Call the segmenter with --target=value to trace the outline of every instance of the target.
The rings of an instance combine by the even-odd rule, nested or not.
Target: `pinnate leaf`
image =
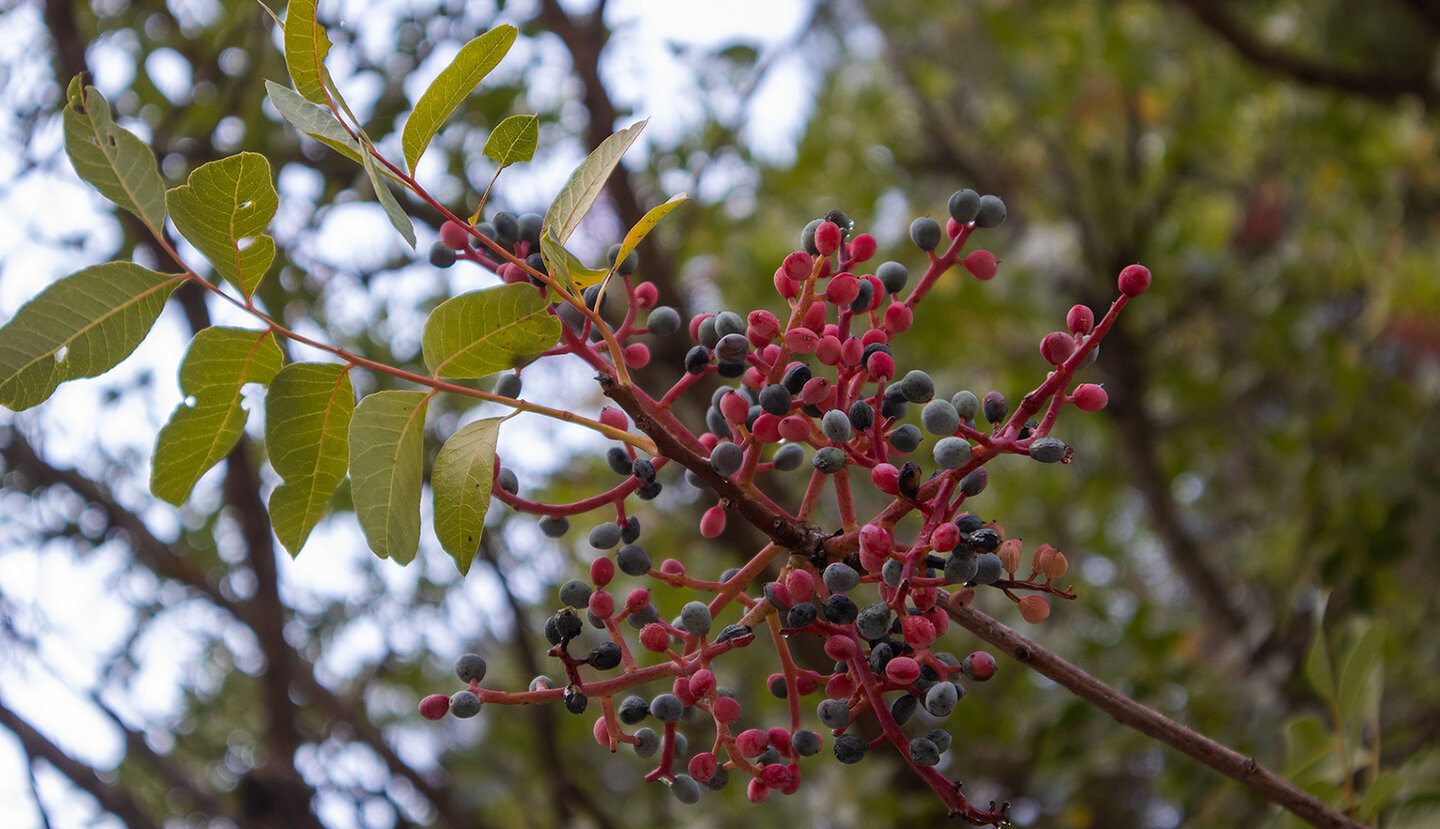
[[[114,123],[108,102],[94,87],[84,86],[78,76],[69,85],[66,104],[62,117],[65,149],[78,175],[116,205],[134,214],[157,236],[163,231],[166,208],[164,184],[153,152],[146,144],[133,134]]]
[[[186,185],[174,188],[167,195],[167,205],[177,228],[212,264],[220,275],[235,286],[247,298],[251,296],[274,259],[275,240],[263,234],[278,207],[278,196],[272,180],[270,162],[261,154],[245,152],[203,165],[192,172]]]
[[[502,169],[514,163],[527,162],[532,159],[538,146],[538,117],[533,115],[512,115],[501,121],[492,131],[483,149],[485,155],[495,161]]]
[[[423,430],[428,396],[423,391],[378,391],[365,397],[354,411],[349,430],[351,493],[355,511],[370,548],[377,556],[408,564],[417,553],[420,533],[419,507],[423,480]]]
[[[556,342],[560,333],[560,322],[550,311],[549,305],[530,284],[514,284],[459,295],[439,305],[427,319],[422,337],[422,353],[427,368],[437,377],[477,377],[512,368],[529,357],[544,351]]]
[[[247,418],[241,405],[241,386],[250,383],[268,383],[281,368],[282,354],[270,332],[244,329],[213,327],[201,330],[194,338],[180,368],[181,392],[194,400],[181,402],[157,437],[150,484],[152,494],[177,507],[186,502],[199,478],[227,454],[240,438]]]
[[[475,38],[461,48],[454,59],[435,79],[420,97],[402,129],[402,146],[407,165],[413,173],[420,157],[443,124],[505,55],[516,39],[518,28],[503,24]],[[489,155],[489,143],[485,149]]]
[[[0,331],[0,404],[19,411],[44,402],[63,381],[96,376],[114,367],[133,352],[154,324],[168,297],[185,277],[158,273],[129,262],[113,262],[86,268],[53,284],[19,310]]]
[[[271,465],[284,481],[269,497],[269,513],[278,539],[292,555],[298,554],[315,525],[326,513],[330,499],[345,476],[349,460],[348,433],[355,407],[354,392],[347,367],[339,364],[297,363],[283,367],[270,383],[266,398],[266,444]]]
[[[642,121],[612,135],[599,145],[572,174],[549,208],[542,224],[542,238],[547,232],[558,242],[565,243],[593,205],[624,153],[638,137],[646,122]]]
[[[325,29],[317,20],[317,0],[290,0],[287,6],[284,24],[284,51],[286,64],[297,91],[305,98],[317,104],[328,104],[324,81],[324,60],[331,45]]]
[[[500,425],[505,418],[493,418],[473,422],[457,430],[444,445],[436,457],[432,468],[431,481],[434,498],[435,530],[442,547],[453,559],[462,575],[467,574],[480,543],[484,520],[491,498],[494,470],[495,449]]]

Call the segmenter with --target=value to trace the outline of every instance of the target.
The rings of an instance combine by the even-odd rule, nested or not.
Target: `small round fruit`
[[[936,398],[926,403],[921,413],[921,422],[925,429],[932,434],[944,436],[951,435],[960,427],[961,419],[954,406],[948,401]]]
[[[482,701],[477,695],[467,690],[463,690],[449,697],[449,710],[451,714],[459,718],[472,718],[478,714],[482,706]]]
[[[948,470],[960,469],[970,462],[972,455],[972,446],[967,440],[957,437],[946,437],[937,442],[932,453],[935,461],[940,468]]]
[[[1132,264],[1122,270],[1117,280],[1118,286],[1122,293],[1128,297],[1135,297],[1145,292],[1151,284],[1152,275],[1149,269],[1142,265]]]
[[[1007,210],[1004,202],[1000,197],[988,194],[981,196],[975,220],[976,226],[982,228],[990,228],[995,227],[1003,223],[1007,215]]]
[[[941,226],[936,220],[930,217],[919,217],[914,220],[910,227],[910,237],[913,243],[925,251],[933,251],[940,243],[943,233]]]
[[[1062,440],[1052,437],[1044,437],[1032,441],[1029,447],[1029,455],[1034,459],[1043,463],[1054,463],[1063,460],[1070,450],[1068,445]]]
[[[966,188],[958,190],[951,195],[947,204],[948,211],[952,219],[963,225],[975,220],[980,208],[981,197],[975,190]]]

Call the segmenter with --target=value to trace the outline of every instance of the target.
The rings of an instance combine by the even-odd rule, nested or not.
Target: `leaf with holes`
[[[290,0],[287,6],[284,24],[284,54],[287,67],[297,91],[305,98],[317,104],[328,104],[323,78],[325,73],[324,61],[331,44],[325,29],[317,20],[317,0]]]
[[[364,398],[354,412],[349,429],[351,493],[355,511],[370,548],[377,555],[405,565],[412,561],[418,549],[420,530],[419,508],[423,478],[423,436],[427,397],[423,391],[378,391]]]
[[[500,122],[492,131],[483,149],[484,154],[496,162],[502,169],[514,163],[527,162],[532,160],[538,145],[538,117],[534,115],[512,115]]]
[[[328,146],[358,164],[363,164],[361,147],[357,141],[348,133],[330,110],[306,100],[303,96],[288,87],[266,80],[265,84],[269,98],[280,114],[298,131]]]
[[[17,311],[14,317],[0,329],[0,404],[15,410],[27,409],[46,400],[63,381],[96,376],[114,367],[132,353],[153,326],[170,294],[185,278],[180,275],[156,273],[131,262],[113,262],[86,268],[55,283]]]
[[[407,165],[413,174],[420,157],[442,125],[505,55],[516,39],[518,28],[503,24],[475,38],[461,48],[453,60],[435,79],[420,97],[402,129],[402,146]]]
[[[446,442],[436,457],[432,468],[431,483],[434,496],[435,531],[443,549],[452,557],[462,575],[467,574],[480,543],[484,520],[491,499],[496,444],[500,425],[506,418],[494,418],[472,422],[457,430]]]
[[[331,498],[345,476],[349,460],[348,433],[355,407],[354,393],[347,366],[328,363],[295,363],[282,368],[270,383],[266,398],[266,445],[271,465],[284,481],[269,497],[270,520],[280,541],[292,555],[298,554],[315,525],[326,513]]]
[[[248,299],[274,260],[275,241],[263,233],[278,207],[278,196],[272,180],[270,162],[261,154],[245,152],[203,165],[191,172],[186,185],[174,188],[166,195],[169,211],[178,231],[209,260],[221,276],[235,286]]]
[[[551,313],[549,304],[530,284],[514,284],[460,295],[444,302],[432,311],[426,322],[422,336],[422,353],[427,368],[437,377],[479,377],[514,367],[554,345],[560,334],[560,321]]]
[[[180,388],[189,399],[179,405],[157,436],[150,486],[153,495],[177,507],[186,502],[199,478],[230,451],[241,436],[247,417],[241,405],[241,388],[248,383],[268,384],[281,367],[283,358],[271,332],[232,328],[213,327],[201,330],[194,337],[180,368]]]
[[[638,137],[647,122],[641,121],[610,136],[598,146],[572,174],[549,208],[542,224],[542,237],[547,232],[558,242],[565,243],[593,205],[623,155]]]
[[[66,104],[62,117],[65,149],[77,174],[114,204],[136,215],[157,238],[164,229],[166,207],[164,186],[154,154],[146,144],[133,134],[114,123],[108,102],[95,88],[83,85],[78,75],[69,85]]]

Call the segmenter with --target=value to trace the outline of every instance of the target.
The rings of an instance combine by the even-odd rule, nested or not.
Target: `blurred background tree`
[[[1156,286],[1111,335],[1095,368],[1112,401],[1103,414],[1061,423],[1077,461],[1064,470],[1001,463],[982,514],[1067,552],[1081,597],[1032,633],[1044,645],[1142,701],[1295,778],[1341,808],[1384,807],[1384,826],[1432,826],[1440,800],[1440,646],[1431,632],[1440,545],[1440,443],[1427,429],[1440,411],[1440,182],[1435,116],[1440,10],[1425,0],[1002,2],[799,3],[761,13],[730,40],[639,54],[646,4],[412,2],[320,4],[336,45],[330,67],[375,136],[390,133],[458,44],[501,21],[522,25],[522,43],[436,141],[421,178],[458,211],[472,209],[492,172],[479,151],[490,126],[514,111],[542,114],[541,151],[531,173],[506,172],[492,206],[540,212],[570,166],[615,128],[651,114],[668,118],[608,188],[610,218],[586,227],[597,249],[673,192],[699,194],[642,248],[642,273],[690,313],[770,303],[770,274],[810,218],[840,207],[882,240],[881,258],[916,259],[903,230],[962,185],[1005,197],[1011,221],[984,240],[1002,260],[1001,277],[985,286],[945,282],[896,361],[932,372],[941,388],[1022,393],[1044,370],[1034,345],[1076,300],[1100,308],[1125,263],[1146,262]],[[752,808],[737,785],[690,810],[641,780],[642,762],[595,746],[588,721],[542,705],[436,727],[414,715],[420,695],[453,686],[448,664],[466,649],[491,655],[491,676],[515,688],[546,671],[538,631],[558,585],[590,555],[582,541],[543,539],[530,518],[495,510],[480,566],[464,582],[437,548],[404,570],[370,556],[342,508],[294,562],[273,542],[262,503],[274,476],[245,441],[178,514],[147,497],[149,439],[175,402],[174,355],[186,336],[225,312],[185,290],[147,347],[153,355],[25,415],[0,415],[1,721],[21,825],[459,826],[810,825],[906,824],[942,816],[934,797],[882,755],[854,769],[814,760],[799,794]],[[108,256],[169,266],[135,227],[81,199],[57,140],[63,84],[85,70],[155,149],[171,186],[199,164],[244,148],[270,157],[282,190],[277,271],[259,296],[270,313],[327,327],[329,339],[376,360],[416,361],[422,315],[446,296],[486,283],[473,271],[436,272],[391,238],[354,166],[292,133],[266,105],[260,79],[286,77],[269,18],[250,2],[15,0],[0,17],[6,230],[0,304],[7,315],[48,280]],[[1247,790],[1131,732],[1011,662],[956,710],[951,768],[973,800],[1009,799],[1025,825],[1079,827],[1262,826],[1275,815]],[[536,497],[562,499],[605,470],[592,444],[534,425],[561,449],[537,458],[500,450]],[[699,510],[676,488],[642,519],[649,548],[713,556],[717,575],[748,547],[742,530],[707,543],[693,529]],[[1365,675],[1365,704],[1338,714],[1306,660],[1319,636]],[[657,59],[675,73],[675,99],[657,101],[639,72]],[[656,349],[653,377],[678,375],[683,336]],[[563,372],[536,369],[526,387],[575,396]],[[770,13],[801,21],[786,37],[762,36]],[[765,664],[738,690],[760,705]],[[981,607],[1020,627],[1018,612],[993,599]],[[451,408],[431,423],[443,435],[459,413]],[[660,594],[661,613],[674,614],[682,598]]]

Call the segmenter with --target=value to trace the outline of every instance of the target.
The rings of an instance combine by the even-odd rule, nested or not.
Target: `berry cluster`
[[[953,813],[983,826],[1007,821],[1006,805],[976,808],[938,768],[953,736],[936,725],[964,698],[966,682],[984,682],[998,669],[994,657],[981,650],[960,658],[941,647],[954,609],[970,604],[986,586],[1016,603],[1024,619],[1039,624],[1052,612],[1048,597],[1074,598],[1055,583],[1068,569],[1065,554],[1044,543],[1031,552],[1029,574],[1021,578],[1022,543],[969,507],[989,483],[988,463],[1000,455],[1024,455],[1042,463],[1069,462],[1073,449],[1050,432],[1065,405],[1095,412],[1108,402],[1102,386],[1073,383],[1126,302],[1149,287],[1150,273],[1136,264],[1118,275],[1121,295],[1098,324],[1090,308],[1077,305],[1067,314],[1066,329],[1045,335],[1038,346],[1050,374],[1013,408],[1000,392],[938,394],[933,378],[921,369],[905,371],[894,341],[912,325],[916,308],[942,276],[959,265],[980,281],[996,276],[997,259],[984,249],[960,256],[972,232],[1004,221],[1004,201],[966,189],[951,196],[946,227],[928,216],[914,220],[909,236],[927,260],[915,278],[905,264],[887,260],[865,273],[878,245],[839,210],[811,222],[772,278],[785,309],[700,314],[688,321],[691,347],[680,380],[656,399],[629,383],[615,356],[634,369],[650,361],[642,336],[678,334],[680,314],[656,303],[655,286],[634,280],[634,256],[614,269],[629,303],[622,323],[611,328],[595,313],[604,298],[601,284],[561,298],[554,311],[569,323],[552,353],[576,355],[597,369],[602,389],[618,405],[599,412],[598,422],[620,434],[644,433],[657,449],[647,456],[631,441],[609,448],[605,460],[622,482],[574,504],[546,504],[520,497],[514,474],[496,464],[496,493],[509,507],[537,515],[547,536],[563,536],[574,516],[600,510],[614,513],[590,529],[588,542],[597,552],[587,579],[565,582],[544,631],[564,681],[537,676],[522,693],[484,688],[485,659],[465,654],[455,665],[464,690],[424,698],[419,710],[428,719],[475,716],[485,703],[518,704],[559,700],[574,715],[597,709],[594,738],[613,752],[623,743],[656,764],[646,779],[662,781],[686,804],[740,776],[752,801],[797,791],[806,759],[828,747],[836,760],[851,765],[887,743],[932,787]],[[708,578],[698,563],[668,558],[656,566],[625,503],[659,495],[671,461],[685,468],[684,479],[716,497],[699,521],[700,534],[714,539],[737,514],[772,539],[742,566]],[[489,267],[508,283],[534,281],[555,291],[537,251],[540,216],[499,213],[475,228],[448,222],[430,258],[439,267],[465,258]],[[716,679],[721,656],[765,638],[775,649],[778,670],[767,679],[768,691],[788,701],[788,723],[767,728],[749,721],[740,698]],[[699,431],[690,429],[671,412],[672,403],[712,373],[720,378]],[[809,482],[793,513],[763,486],[761,473],[799,471],[809,459]],[[823,669],[802,668],[791,649],[796,637],[814,637],[832,664]],[[652,602],[652,589],[685,591],[692,598],[667,622]],[[873,516],[859,516],[853,488],[867,484],[891,500]],[[840,526],[814,524],[829,492]],[[494,393],[513,398],[520,393],[519,373],[504,377]],[[897,523],[917,512],[921,526],[910,538],[897,537]],[[691,751],[697,716],[709,718],[704,744]],[[647,582],[617,590],[617,576]]]

